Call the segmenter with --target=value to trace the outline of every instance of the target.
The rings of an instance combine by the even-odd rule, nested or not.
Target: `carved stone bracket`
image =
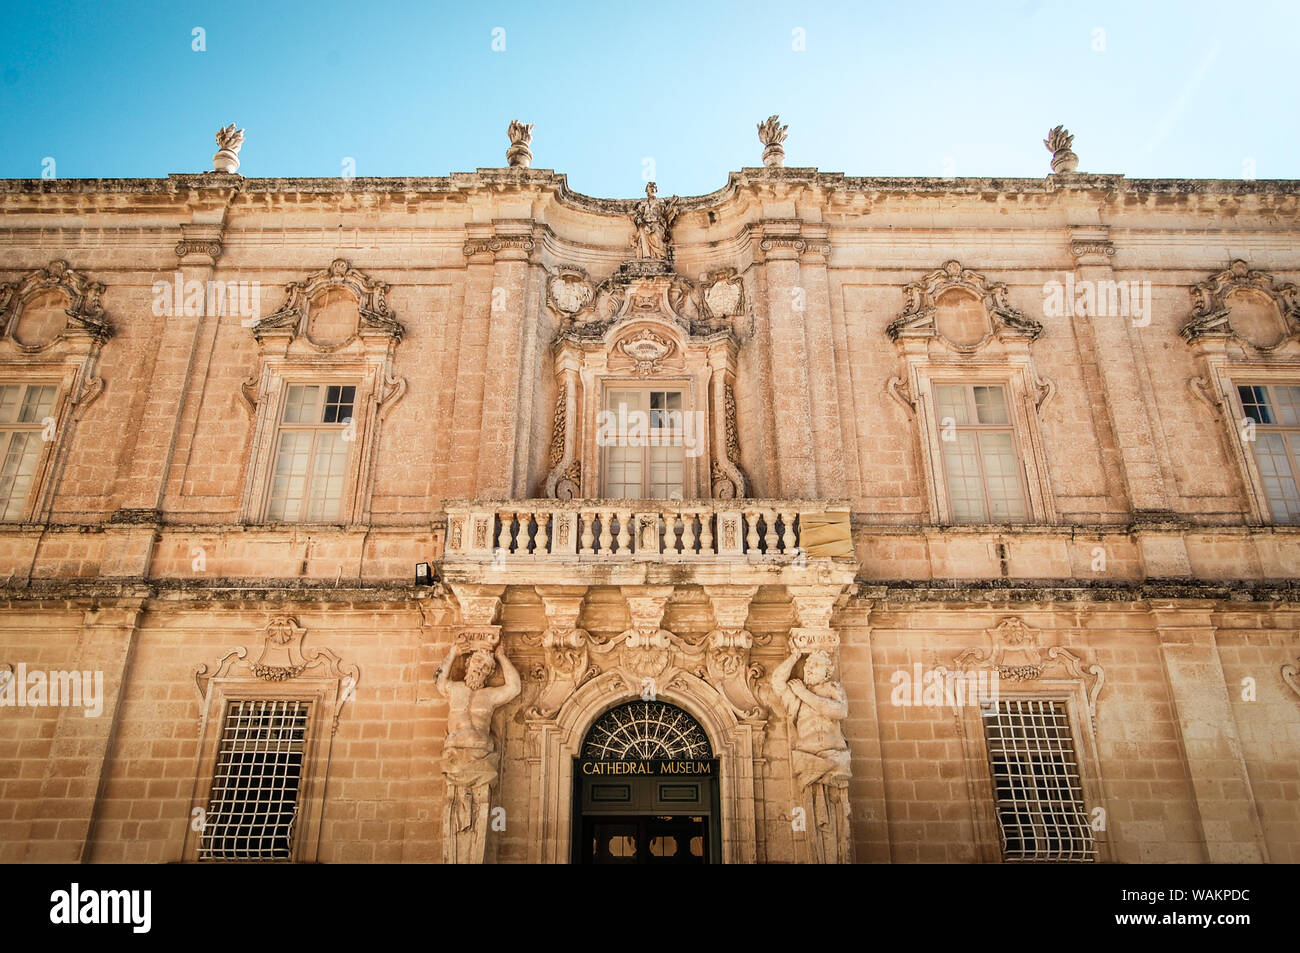
[[[488,238],[478,238],[467,240],[463,246],[463,253],[467,258],[486,253],[496,255],[503,252],[513,252],[524,255],[531,254],[537,245],[533,237],[528,235],[496,235]]]
[[[887,381],[886,388],[887,393],[904,408],[910,417],[916,417],[916,402],[905,379],[900,377],[892,377]]]
[[[632,620],[632,627],[602,643],[593,643],[590,650],[603,657],[619,651],[617,667],[627,684],[636,691],[653,695],[669,685],[678,672],[685,670],[696,677],[703,677],[702,648],[690,643],[661,627],[667,600],[673,591],[672,587],[623,587]]]
[[[763,665],[751,662],[751,652],[754,642],[753,635],[745,629],[750,604],[758,587],[726,586],[710,586],[705,589],[713,607],[716,627],[706,637],[706,669],[709,681],[726,700],[738,718],[745,720],[760,720],[766,717],[766,710],[754,693],[757,683],[764,674]]]
[[[1300,697],[1300,657],[1297,657],[1296,664],[1286,663],[1281,668],[1281,674],[1284,682]]]
[[[576,627],[585,599],[585,590],[556,587],[538,587],[537,592],[542,599],[549,626],[539,640],[545,656],[543,677],[545,682],[534,704],[527,713],[527,717],[535,719],[552,719],[563,704],[580,685],[597,674],[598,670],[590,665],[588,648],[590,637],[586,630]]]

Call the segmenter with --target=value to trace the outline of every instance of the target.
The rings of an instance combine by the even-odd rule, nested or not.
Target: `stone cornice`
[[[566,175],[543,169],[481,169],[471,173],[456,173],[446,176],[379,177],[254,178],[216,173],[173,175],[161,178],[39,179],[0,179],[0,194],[164,194],[206,189],[234,190],[246,194],[287,193],[343,194],[348,193],[385,193],[424,195],[537,191],[553,193],[562,205],[582,210],[627,216],[638,199],[611,199],[589,196],[569,189]],[[720,205],[739,191],[755,192],[773,187],[801,187],[821,192],[957,195],[1017,195],[1088,191],[1162,195],[1300,195],[1300,180],[1128,179],[1120,175],[1071,174],[1039,178],[989,177],[955,178],[925,177],[856,177],[813,169],[772,169],[748,168],[729,173],[727,184],[708,194],[681,197],[683,212]]]

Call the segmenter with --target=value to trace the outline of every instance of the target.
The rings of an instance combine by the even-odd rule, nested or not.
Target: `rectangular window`
[[[32,487],[43,444],[42,435],[44,423],[53,413],[57,388],[51,384],[0,384],[0,452],[4,453],[0,465],[0,520],[22,519]]]
[[[351,432],[347,428],[352,422],[356,387],[345,385],[289,385],[274,453],[267,520],[284,522],[334,522],[340,518],[346,475]]]
[[[290,860],[303,770],[306,728],[310,707],[309,702],[290,700],[246,700],[229,702],[219,744],[213,784],[200,835],[199,857],[203,860]]]
[[[606,390],[604,426],[600,428],[603,450],[603,496],[608,499],[681,499],[683,494],[684,464],[684,424],[682,391],[620,389]]]
[[[1245,418],[1254,421],[1253,453],[1273,519],[1280,523],[1300,523],[1300,490],[1297,485],[1297,476],[1300,472],[1300,385],[1240,385],[1237,389]]]
[[[953,519],[958,522],[988,522],[1023,521],[1028,517],[1023,475],[1004,390],[1001,385],[967,385],[937,384],[934,389],[941,449]]]
[[[1093,862],[1096,858],[1096,848],[1084,802],[1079,767],[1072,738],[1066,704],[1062,701],[1027,699],[1002,699],[981,713],[1001,833],[1003,859],[1010,861],[1062,861]]]

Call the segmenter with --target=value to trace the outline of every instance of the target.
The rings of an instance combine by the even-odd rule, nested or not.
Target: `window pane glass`
[[[273,520],[296,521],[301,518],[306,486],[311,444],[311,432],[286,432],[281,435],[273,473],[268,518]]]
[[[0,423],[10,423],[16,421],[17,409],[22,389],[22,385],[5,385],[0,387]]]
[[[307,522],[325,522],[337,520],[343,493],[343,487],[346,470],[348,442],[344,440],[341,432],[317,433],[316,450],[310,486],[310,498],[308,502]]]
[[[936,414],[941,425],[944,418],[950,418],[958,424],[970,423],[967,399],[967,392],[968,388],[964,385],[936,385],[934,389],[936,405]]]
[[[327,391],[323,422],[328,423],[340,423],[353,416],[353,408],[355,400],[355,386],[328,386]]]
[[[54,403],[55,387],[51,385],[27,386],[19,414],[19,422],[38,423],[50,415]]]
[[[948,481],[949,492],[955,520],[965,522],[984,522],[987,518],[985,508],[983,490],[980,477],[978,443],[973,433],[957,433],[955,440],[945,441],[941,444]]]
[[[994,520],[1021,519],[1025,518],[1025,505],[1017,458],[1011,433],[981,433],[980,440],[983,466],[991,516]]]
[[[1300,522],[1300,491],[1297,487],[1295,461],[1300,459],[1300,434],[1261,431],[1256,434],[1255,455],[1266,495],[1274,521],[1286,523]]]
[[[605,496],[614,499],[643,499],[642,483],[643,457],[645,447],[616,447],[608,448],[606,454],[606,483]]]
[[[608,390],[606,394],[606,409],[617,412],[620,405],[625,405],[628,412],[642,408],[641,401],[645,393],[638,391],[616,390]]]
[[[39,431],[0,433],[0,446],[5,446],[5,455],[0,464],[0,517],[9,520],[21,518],[33,480],[41,446]]]
[[[1258,424],[1272,424],[1276,422],[1271,409],[1265,387],[1261,386],[1246,385],[1237,387],[1245,416],[1254,420]]]
[[[1272,388],[1277,419],[1279,424],[1286,426],[1300,426],[1300,387],[1294,386],[1279,386]]]
[[[1000,386],[974,386],[973,391],[979,422],[983,424],[1005,424],[1009,422],[1004,392]]]
[[[650,447],[649,451],[650,483],[650,499],[681,499],[683,479],[683,452],[681,447]]]
[[[319,404],[321,388],[317,385],[290,385],[287,393],[283,421],[287,423],[319,423]]]

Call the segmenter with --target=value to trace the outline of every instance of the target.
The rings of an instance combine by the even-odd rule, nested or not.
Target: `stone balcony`
[[[442,577],[449,582],[503,584],[567,583],[600,584],[728,583],[791,584],[851,581],[856,569],[850,534],[848,501],[747,499],[735,500],[574,500],[533,499],[513,501],[446,501],[447,530],[445,551],[439,563]]]

